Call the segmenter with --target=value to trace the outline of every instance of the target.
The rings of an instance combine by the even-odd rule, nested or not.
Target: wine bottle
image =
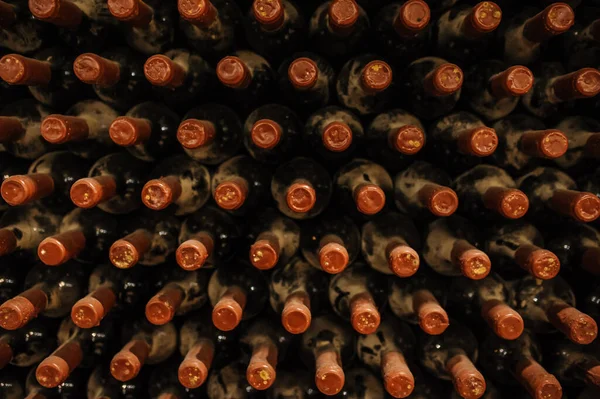
[[[210,312],[205,307],[200,312],[188,317],[179,330],[179,351],[184,358],[178,368],[178,380],[185,388],[196,389],[205,383],[212,369],[219,369],[239,357],[239,342],[235,333],[223,333],[212,325]]]
[[[554,339],[547,342],[544,360],[549,372],[556,376],[565,386],[581,386],[598,387],[598,382],[600,379],[600,363],[596,353],[590,353],[585,347],[575,344],[570,341],[563,339]]]
[[[331,177],[325,168],[311,158],[297,157],[281,165],[275,170],[271,182],[271,193],[277,204],[277,208],[285,215],[294,219],[307,219],[315,217],[323,212],[330,202],[332,191]]]
[[[161,210],[170,206],[170,211],[178,216],[190,214],[201,208],[207,201],[210,195],[210,174],[204,166],[184,155],[177,155],[163,159],[148,176],[153,178],[144,185],[141,195],[142,201],[147,207],[153,210]]]
[[[118,109],[125,110],[129,109],[138,103],[148,98],[150,94],[150,86],[143,74],[143,60],[127,48],[119,47],[114,49],[104,51],[98,54],[94,53],[85,53],[78,56],[73,63],[73,70],[78,79],[87,84],[91,85],[97,96],[103,101]]]
[[[529,208],[529,199],[524,193],[516,188],[516,183],[506,171],[495,166],[482,164],[474,167],[455,178],[453,185],[460,200],[459,205],[460,213],[471,216],[477,219],[490,220],[498,216],[508,219],[518,219],[524,216]]]
[[[435,220],[427,226],[422,254],[423,258],[432,269],[438,273],[448,276],[458,276],[462,275],[470,279],[477,280],[484,279],[491,271],[491,261],[486,253],[477,248],[481,236],[476,227],[466,219],[460,216],[454,215],[451,217]]]
[[[172,323],[157,326],[150,323],[145,320],[129,321],[124,327],[122,333],[122,341],[125,343],[121,350],[112,358],[110,365],[110,370],[113,377],[118,380],[124,382],[132,380],[138,375],[145,364],[151,365],[160,363],[168,359],[177,350],[177,331],[175,327]]]
[[[349,217],[332,214],[328,214],[310,223],[303,227],[300,244],[301,250],[304,257],[312,266],[331,274],[336,274],[341,272],[357,258],[360,250],[360,233],[357,227]]]
[[[234,214],[241,215],[260,207],[266,199],[268,195],[268,189],[270,174],[266,168],[250,157],[246,155],[238,155],[222,163],[217,169],[212,177],[212,195],[217,205],[222,209]]]
[[[207,288],[211,271],[203,269],[192,271],[188,271],[175,267],[170,267],[162,271],[160,281],[156,284],[162,288],[147,302],[145,309],[146,318],[151,323],[155,325],[164,325],[170,322],[177,315],[184,315],[192,311],[199,309],[208,301]]]
[[[382,377],[386,392],[395,398],[403,398],[410,397],[415,387],[415,379],[410,369],[408,361],[413,361],[416,344],[416,339],[409,326],[391,317],[386,317],[375,332],[368,335],[361,335],[357,337],[356,354],[363,364]]]
[[[118,115],[114,109],[99,101],[93,100],[85,100],[75,104],[64,114],[52,114],[47,116],[42,120],[40,128],[42,137],[51,144],[61,145],[69,151],[85,159],[96,159],[115,149],[114,143],[110,138],[108,130],[111,124]]]
[[[212,315],[213,324],[221,331],[230,331],[236,328],[242,320],[247,320],[253,318],[262,310],[269,295],[267,282],[259,270],[249,265],[238,261],[229,264],[220,266],[211,276],[208,288],[208,295],[213,308]]]
[[[370,22],[367,13],[353,0],[331,0],[321,4],[310,17],[308,35],[310,43],[310,47],[321,54],[340,61],[344,58],[360,52],[367,47],[367,40],[370,27]]]
[[[187,39],[188,44],[201,54],[212,60],[216,58],[221,58],[236,47],[236,39],[242,37],[241,31],[242,25],[242,13],[237,3],[230,0],[178,0],[178,9],[180,16],[179,27]]]
[[[190,102],[194,101],[201,93],[211,91],[216,85],[215,71],[201,56],[186,49],[173,49],[161,54],[155,54],[148,58],[144,65],[144,73],[146,78],[153,86],[156,96],[170,105],[178,107],[189,107]]]
[[[526,331],[519,339],[512,341],[503,340],[493,335],[489,335],[481,344],[480,353],[480,363],[486,374],[497,383],[506,386],[521,384],[534,399],[558,399],[562,397],[562,387],[554,375],[549,373],[541,364],[541,349],[530,332]]]
[[[365,115],[382,112],[391,99],[393,92],[393,70],[391,66],[384,61],[380,60],[376,55],[366,54],[351,59],[344,64],[338,76],[336,86],[338,101],[343,105],[361,115]]]
[[[221,91],[224,98],[228,99],[234,105],[245,113],[248,112],[258,105],[266,103],[271,93],[271,90],[275,83],[275,74],[267,60],[257,54],[250,51],[242,50],[234,52],[230,55],[223,58],[218,62],[216,69],[217,77],[224,87]]]
[[[81,367],[89,368],[101,361],[108,355],[114,340],[114,324],[105,320],[102,326],[82,330],[72,323],[71,318],[65,318],[60,326],[58,333],[58,348],[37,366],[35,375],[39,384],[46,388],[54,388],[63,383],[76,368]]]
[[[429,163],[421,161],[415,161],[395,177],[394,184],[395,203],[397,207],[401,212],[420,219],[425,218],[430,218],[432,215],[438,217],[446,217],[452,215],[456,210],[459,205],[457,194],[450,187],[452,181],[450,177],[444,170],[440,169]]]
[[[359,366],[355,366],[345,372],[345,378],[346,382],[342,390],[338,395],[348,398],[371,397],[376,397],[380,398],[385,397],[384,387],[382,386],[380,378],[377,377],[367,369]]]
[[[354,330],[361,334],[371,334],[376,331],[381,321],[380,309],[384,306],[388,296],[388,288],[384,276],[371,270],[364,263],[355,263],[331,278],[329,288],[329,300],[334,311],[341,317],[350,321]]]
[[[144,397],[146,390],[146,379],[140,376],[125,383],[116,380],[110,373],[109,366],[104,364],[95,368],[87,381],[87,387],[88,399],[103,399]]]
[[[387,212],[376,216],[362,226],[361,237],[361,247],[363,258],[371,267],[381,273],[406,278],[415,274],[419,268],[420,260],[417,250],[421,247],[420,237],[417,228],[410,218],[395,212]]]
[[[546,246],[551,251],[559,258],[563,274],[574,275],[582,275],[581,271],[582,269],[594,275],[600,275],[600,256],[598,255],[600,250],[600,233],[594,228],[588,225],[579,223],[569,223],[568,225],[564,225],[558,230],[552,232]]]
[[[419,356],[421,366],[438,378],[452,381],[455,390],[463,399],[478,399],[485,393],[486,387],[485,379],[474,364],[477,360],[478,350],[477,341],[471,330],[453,320],[443,335],[421,335]]]
[[[89,97],[85,86],[72,74],[72,57],[61,48],[57,47],[50,47],[37,52],[31,57],[27,57],[17,54],[4,55],[0,60],[0,78],[11,85],[20,85],[27,86],[32,96],[41,103],[53,107],[57,110],[61,110],[81,99]]]
[[[551,222],[556,219],[556,212],[581,222],[592,222],[600,216],[600,201],[595,194],[577,191],[577,185],[568,175],[556,169],[539,167],[522,176],[516,181],[517,185],[529,198],[531,212],[537,219],[546,222]]]
[[[540,118],[547,118],[555,115],[568,103],[578,99],[582,99],[594,97],[600,93],[600,71],[594,68],[583,68],[567,74],[561,63],[551,62],[548,63],[542,63],[538,71],[534,71],[536,78],[533,87],[528,93],[523,96],[522,102],[527,111]]]
[[[147,390],[150,398],[193,398],[206,397],[205,390],[203,389],[191,389],[183,387],[178,380],[178,361],[176,360],[170,359],[159,367],[153,369],[148,378]]]
[[[0,46],[14,52],[21,54],[25,54],[34,52],[46,45],[50,36],[55,33],[48,25],[39,21],[32,16],[26,4],[19,2],[10,1],[4,2],[3,0],[0,11],[1,17],[0,29],[2,38],[0,41]]]
[[[57,212],[65,211],[71,208],[69,193],[72,183],[85,176],[85,172],[89,169],[87,161],[66,151],[58,151],[45,154],[31,164],[27,173],[23,175],[13,175],[4,180],[0,189],[4,200],[12,206],[23,205],[38,200],[50,209]]]
[[[470,61],[480,57],[488,52],[494,36],[493,32],[499,27],[502,17],[502,10],[495,2],[485,1],[472,6],[466,5],[458,5],[441,15],[433,27],[433,39],[436,44],[437,53],[444,58],[460,61]]]
[[[125,35],[126,40],[129,46],[142,53],[149,55],[163,52],[172,46],[175,38],[176,18],[176,11],[173,4],[154,0],[146,0],[146,2],[139,0],[130,1],[118,0],[109,0],[107,4],[108,10],[114,18],[126,24]]]
[[[320,109],[308,117],[305,126],[303,139],[311,149],[311,153],[326,161],[329,161],[336,164],[343,161],[347,162],[354,152],[361,147],[365,133],[360,119],[350,111],[337,106],[329,106]]]
[[[293,2],[286,0],[255,0],[244,21],[245,37],[252,49],[267,59],[278,60],[298,50],[303,44],[306,35],[305,28],[305,22],[302,14]]]
[[[91,328],[99,325],[104,318],[109,314],[121,311],[139,311],[140,305],[144,305],[150,294],[151,285],[154,281],[154,276],[148,276],[147,272],[139,269],[127,270],[119,270],[108,264],[101,264],[93,269],[89,277],[87,295],[76,302],[71,309],[71,318],[74,324],[81,328]]]
[[[118,215],[130,213],[140,208],[141,204],[140,196],[143,185],[146,179],[148,164],[126,153],[118,152],[99,158],[89,171],[88,176],[78,180],[71,186],[70,193],[71,201],[78,207],[87,209],[97,207],[106,212]]]
[[[209,376],[207,386],[207,395],[209,399],[217,399],[229,396],[238,399],[259,399],[264,397],[263,393],[256,390],[247,382],[246,373],[247,363],[238,359],[220,368],[213,371]]]
[[[0,152],[3,154],[0,158],[0,184],[11,176],[16,175],[22,175],[26,174],[28,169],[30,165],[30,162],[24,159],[16,157],[10,153],[6,151],[2,151],[2,145],[0,142]],[[3,212],[11,208],[11,206],[0,195],[0,212]],[[0,190],[1,193],[1,187]]]
[[[543,280],[541,283],[532,276],[526,276],[516,282],[515,287],[516,296],[515,301],[516,309],[524,319],[527,326],[537,333],[549,333],[558,330],[569,339],[578,344],[589,344],[596,338],[598,331],[597,325],[593,318],[575,308],[575,294],[565,280],[558,276],[549,280]]]
[[[232,260],[238,249],[241,242],[241,228],[237,221],[225,212],[213,207],[206,207],[193,213],[183,222],[179,236],[179,246],[176,251],[176,261],[182,269],[189,271],[197,270],[201,267],[217,267]]]
[[[45,264],[49,266],[59,266],[72,259],[87,263],[93,263],[104,260],[110,246],[118,237],[118,222],[116,218],[98,209],[85,209],[77,208],[64,215],[56,234],[45,238],[38,246],[38,257]]]
[[[155,266],[166,262],[175,251],[177,246],[181,223],[178,219],[165,213],[155,212],[146,209],[123,220],[119,227],[122,237],[112,243],[108,252],[109,261],[119,269],[127,269],[139,264],[146,266]]]
[[[401,109],[393,109],[378,115],[374,118],[366,131],[365,137],[367,146],[366,149],[369,156],[373,159],[375,159],[388,170],[395,172],[403,170],[413,162],[414,156],[422,150],[425,144],[425,129],[419,120],[413,115]]]
[[[279,265],[286,265],[299,249],[300,241],[300,227],[291,219],[281,214],[273,208],[265,208],[250,220],[247,225],[247,240],[250,244],[249,258],[253,266],[261,270],[266,270],[271,269]]]
[[[272,386],[267,392],[267,399],[273,399],[284,398],[305,399],[318,398],[321,394],[316,388],[309,373],[303,370],[297,369],[291,371],[282,370],[277,373],[277,378]]]
[[[176,133],[180,118],[173,112],[161,104],[152,102],[143,102],[130,109],[125,116],[118,117],[112,123],[109,129],[110,138],[118,145],[125,147],[135,157],[145,161],[155,161],[165,156],[178,153],[178,144],[176,138]]]
[[[300,143],[300,137],[303,131],[301,123],[298,117],[290,108],[276,104],[268,104],[254,110],[248,117],[244,124],[244,144],[247,150],[252,157],[260,162],[272,164],[276,164],[281,163],[289,159],[294,152],[296,152]]]
[[[85,277],[85,272],[82,265],[75,262],[71,262],[59,268],[53,268],[39,264],[31,268],[27,274],[24,285],[24,291],[0,305],[0,327],[9,330],[16,330],[22,328],[39,315],[55,318],[63,317],[69,313],[72,306],[82,295]]]
[[[373,26],[377,40],[377,44],[383,53],[396,65],[403,65],[409,60],[417,59],[426,55],[430,47],[431,29],[430,21],[431,17],[430,5],[422,0],[406,0],[384,5],[375,16]]]
[[[186,113],[177,130],[177,139],[187,154],[197,161],[210,165],[220,164],[233,157],[240,150],[242,143],[242,127],[241,122],[235,113],[228,107],[218,104],[207,104],[194,108]]]
[[[486,252],[490,257],[496,271],[504,275],[514,277],[518,276],[515,265],[519,266],[522,270],[538,279],[545,280],[553,278],[558,275],[561,265],[559,258],[553,253],[545,248],[542,233],[534,226],[522,221],[493,227],[488,232],[488,237],[485,244]]]
[[[352,331],[334,317],[328,316],[321,316],[314,319],[309,329],[302,335],[301,350],[301,358],[309,368],[315,370],[315,384],[320,392],[329,396],[339,393],[343,388],[345,381],[343,366],[349,362],[355,349],[354,337]]]
[[[296,257],[282,267],[277,267],[271,275],[270,284],[270,303],[272,308],[276,313],[281,314],[281,322],[284,328],[291,334],[302,334],[310,327],[313,314],[318,314],[320,309],[325,308],[328,280],[322,274],[300,257]]]
[[[492,156],[496,152],[499,142],[498,136],[494,128],[489,127],[480,119],[476,116],[467,112],[462,111],[447,115],[436,121],[434,125],[429,128],[427,150],[429,159],[444,160],[438,163],[438,166],[442,166],[447,170],[462,172],[483,162],[484,158]],[[461,156],[456,156],[457,151]]]
[[[416,60],[409,64],[403,74],[402,85],[401,89],[405,92],[408,101],[409,110],[420,118],[427,119],[437,118],[449,112],[454,108],[460,97],[463,80],[463,72],[457,65],[449,63],[445,60],[435,57],[425,57]]]
[[[0,142],[8,152],[20,158],[33,160],[52,150],[52,146],[41,137],[40,132],[40,125],[42,120],[51,113],[51,110],[35,101],[31,99],[26,99],[12,102],[1,109],[0,114]]]
[[[339,204],[353,214],[374,215],[383,210],[386,204],[386,199],[392,198],[393,192],[393,183],[391,177],[383,167],[375,163],[365,159],[355,159],[343,166],[338,170],[334,179]]]
[[[572,116],[562,119],[556,126],[557,129],[564,133],[568,140],[568,148],[564,156],[558,158],[553,161],[563,169],[567,169],[576,171],[585,170],[597,159],[600,157],[599,147],[597,143],[600,138],[600,124],[595,119],[583,116]]]
[[[533,73],[527,67],[520,65],[507,66],[504,62],[494,59],[481,61],[473,65],[465,71],[465,77],[463,89],[464,97],[472,110],[482,116],[487,120],[497,120],[505,117],[512,112],[517,106],[521,97],[530,91],[533,86],[534,80]]]
[[[388,301],[390,310],[399,318],[409,323],[418,325],[424,333],[432,335],[438,335],[443,333],[447,328],[449,324],[449,318],[444,308],[446,298],[444,285],[440,279],[428,270],[420,269],[416,274],[407,279],[393,279],[390,290]]]
[[[55,343],[54,336],[56,332],[56,327],[52,321],[48,320],[41,320],[37,319],[29,322],[26,326],[14,331],[3,331],[0,335],[0,370],[9,364],[19,367],[30,367],[40,362],[54,349]]]
[[[335,86],[335,71],[325,58],[316,54],[308,52],[295,53],[282,62],[277,72],[278,78],[277,82],[282,99],[286,105],[291,107],[300,114],[303,115],[315,112],[328,105],[334,96]]]
[[[498,274],[493,273],[481,280],[473,280],[462,277],[451,278],[447,292],[448,309],[451,314],[461,317],[464,321],[469,321],[472,326],[480,325],[483,320],[497,336],[505,340],[514,340],[520,337],[524,330],[524,322],[520,314],[510,306],[514,301],[514,293],[506,282]]]
[[[528,7],[524,8],[509,20],[503,32],[500,32],[500,45],[504,54],[503,59],[510,63],[530,64],[536,61],[541,56],[543,44],[554,36],[561,34],[569,30],[573,24],[575,19],[575,15],[572,9],[568,4],[557,2],[547,6],[543,11],[541,11]]]
[[[49,235],[55,234],[57,228],[60,223],[61,217],[45,207],[38,204],[33,204],[20,207],[15,207],[4,212],[0,220],[0,256],[11,254],[19,264],[37,262],[37,248],[40,242]]]
[[[263,318],[252,322],[240,337],[239,342],[243,352],[250,358],[246,372],[246,377],[250,385],[257,390],[262,391],[270,388],[275,381],[277,372],[277,364],[281,362],[286,354],[287,350],[291,343],[291,336],[278,325],[273,325],[268,318]]]

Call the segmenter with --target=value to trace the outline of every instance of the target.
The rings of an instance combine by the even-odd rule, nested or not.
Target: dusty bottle
[[[139,376],[134,379],[124,383],[115,379],[110,373],[108,365],[102,365],[95,368],[92,372],[87,381],[87,387],[88,399],[117,398],[126,398],[143,397],[146,391],[146,380],[145,376]]]
[[[119,152],[99,158],[89,171],[88,176],[78,180],[71,186],[70,195],[73,204],[81,208],[90,208],[97,207],[106,212],[117,215],[130,213],[141,207],[142,203],[140,199],[142,187],[146,180],[147,171],[149,164],[131,156],[127,153]]]
[[[324,308],[327,301],[328,279],[321,273],[301,258],[295,257],[288,263],[278,268],[271,274],[270,287],[270,303],[272,308],[276,313],[281,314],[281,322],[284,328],[291,334],[302,334],[311,326],[313,314],[317,315]]]
[[[452,217],[435,220],[429,224],[426,230],[422,254],[424,259],[430,267],[438,273],[449,276],[463,276],[475,280],[483,279],[491,272],[491,261],[486,253],[476,247],[480,245],[481,236],[476,227],[463,217],[453,215]]]
[[[230,331],[236,328],[242,320],[247,320],[256,316],[264,307],[269,295],[267,281],[259,270],[247,264],[235,262],[219,267],[211,276],[208,288],[208,295],[213,308],[212,315],[213,324],[221,331]]]
[[[37,319],[29,322],[26,326],[14,331],[3,331],[0,335],[0,370],[9,364],[18,367],[30,367],[42,361],[55,347],[55,341],[56,325],[48,319]]]
[[[383,274],[393,274],[399,277],[410,277],[416,273],[420,265],[420,259],[417,252],[421,245],[420,236],[417,229],[412,220],[405,216],[395,212],[386,212],[377,216],[363,225],[361,233],[361,247],[363,258],[372,268]]]
[[[299,249],[300,243],[300,227],[291,219],[282,215],[273,208],[266,208],[251,219],[246,227],[247,232],[246,235],[247,240],[250,244],[249,259],[253,266],[259,269],[264,270],[272,269],[278,265],[286,265]]]
[[[300,356],[307,366],[315,372],[314,381],[319,391],[326,395],[335,395],[341,391],[345,382],[345,375],[343,366],[349,362],[355,349],[354,337],[352,331],[336,318],[328,316],[322,316],[314,319],[309,329],[302,335],[301,352]]]
[[[266,167],[265,167],[252,158],[246,155],[239,155],[229,159],[221,164],[214,173],[212,177],[212,195],[217,205],[222,209],[237,215],[242,215],[261,207],[268,196],[270,174]]]
[[[329,214],[312,222],[304,227],[300,244],[302,253],[304,257],[312,266],[331,274],[336,274],[341,272],[356,259],[360,251],[360,233],[357,227],[349,217]]]
[[[202,163],[210,165],[220,164],[233,157],[239,150],[242,144],[242,125],[235,112],[225,106],[218,104],[206,104],[188,111],[183,118],[177,130],[177,139],[189,156]]]
[[[151,102],[143,102],[130,109],[125,116],[118,117],[111,124],[109,130],[110,138],[118,145],[126,148],[135,157],[145,161],[156,161],[165,156],[178,153],[179,146],[177,142],[176,134],[179,123],[179,117],[162,104]]]
[[[210,175],[208,170],[202,165],[185,155],[176,155],[165,159],[157,165],[149,175],[152,179],[145,184],[141,194],[142,202],[149,208],[156,211],[168,208],[177,216],[190,214],[201,208],[208,201],[210,194]]]
[[[327,170],[311,158],[297,157],[281,165],[275,170],[271,182],[271,193],[277,204],[277,208],[285,215],[294,219],[305,219],[312,218],[322,213],[329,204],[332,194],[332,185],[331,178]]]
[[[178,219],[165,213],[155,212],[146,209],[127,218],[120,223],[119,230],[121,237],[112,243],[108,252],[108,258],[113,265],[120,269],[128,269],[138,264],[146,266],[155,266],[166,262],[176,250],[181,224]]]
[[[3,1],[1,7],[1,14],[0,29],[2,37],[0,41],[0,46],[14,52],[21,54],[31,53],[37,51],[47,43],[49,36],[55,33],[47,24],[39,21],[32,15],[25,3],[10,1],[5,2]]]
[[[46,142],[40,134],[40,125],[42,120],[51,113],[51,110],[31,99],[15,101],[2,108],[0,119],[0,142],[8,152],[20,158],[33,160],[52,150],[53,146]]]
[[[542,234],[536,227],[528,223],[519,221],[490,228],[485,244],[486,253],[490,256],[495,270],[504,276],[517,277],[520,273],[515,266],[518,265],[522,270],[538,279],[547,280],[555,277],[559,272],[561,265],[559,258],[553,253],[545,248],[544,241]]]
[[[459,205],[457,194],[450,187],[452,182],[450,177],[444,170],[440,169],[429,163],[421,161],[415,161],[395,177],[394,184],[394,193],[395,203],[398,209],[402,212],[416,218],[431,218],[431,216],[442,217],[450,216],[455,212]]]
[[[568,138],[568,148],[566,153],[553,161],[563,169],[578,171],[587,169],[600,155],[599,147],[600,139],[600,125],[595,119],[583,116],[571,116],[563,119],[556,125],[556,129],[560,130]]]
[[[588,225],[579,223],[570,223],[561,227],[561,229],[552,233],[548,239],[547,248],[558,256],[562,268],[565,273],[577,275],[581,274],[581,269],[594,275],[600,275],[600,240],[600,233],[594,228]]]
[[[226,213],[214,207],[205,207],[193,213],[183,222],[179,236],[179,246],[176,251],[176,261],[181,268],[188,271],[192,271],[202,267],[217,267],[232,260],[242,242],[241,229],[239,223]]]
[[[259,399],[264,397],[262,392],[254,389],[248,382],[246,376],[247,363],[242,360],[235,360],[220,368],[216,369],[210,374],[207,384],[207,394],[209,399],[217,399],[229,396],[239,399]]]
[[[88,209],[77,208],[64,216],[58,228],[57,233],[42,240],[38,247],[38,257],[45,264],[49,266],[58,266],[72,259],[87,263],[92,263],[104,260],[110,246],[118,237],[118,222],[116,218],[98,209]]]
[[[600,364],[597,353],[591,353],[585,347],[575,344],[570,341],[563,339],[554,339],[549,341],[545,349],[544,364],[548,367],[548,371],[554,375],[566,386],[581,386],[598,387],[600,376]]]

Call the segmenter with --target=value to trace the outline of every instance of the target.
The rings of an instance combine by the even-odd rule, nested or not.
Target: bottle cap
[[[76,302],[71,311],[71,318],[75,325],[81,328],[91,328],[99,325],[101,321],[114,305],[116,301],[116,296],[113,290],[110,286],[104,285],[99,287],[94,291],[85,297]]]
[[[43,263],[49,266],[58,266],[77,256],[85,247],[86,243],[86,239],[83,233],[78,230],[73,230],[63,233],[48,237],[41,241],[38,247],[38,257]]]
[[[136,145],[148,140],[152,131],[152,125],[150,121],[146,119],[123,116],[114,120],[110,126],[109,131],[110,137],[115,144],[127,147]]]
[[[112,264],[120,269],[127,269],[136,265],[150,249],[152,245],[152,233],[144,229],[139,229],[125,237],[114,242],[109,249],[109,258]]]
[[[313,209],[316,203],[316,192],[310,183],[306,182],[296,182],[291,184],[286,191],[286,202],[289,209],[297,213],[306,213]]]
[[[386,200],[386,196],[383,190],[378,186],[374,184],[363,184],[355,189],[354,198],[358,210],[362,213],[368,215],[373,215],[379,212],[384,208]]]
[[[2,228],[0,231],[0,256],[4,256],[9,254],[13,252],[17,247],[17,238],[11,229],[7,228]]]
[[[546,310],[546,314],[550,322],[569,339],[573,342],[580,345],[588,345],[596,339],[598,332],[598,326],[593,318],[575,308],[570,306],[563,301],[557,300]]]
[[[45,293],[41,290],[33,288],[4,302],[0,307],[0,327],[6,330],[16,330],[24,326],[46,308],[48,299]]]
[[[317,64],[312,59],[305,57],[301,57],[292,61],[288,69],[288,78],[291,84],[297,89],[309,89],[314,87],[319,77],[319,70]]]
[[[303,292],[301,293],[293,293],[287,297],[282,313],[282,324],[287,331],[292,334],[302,334],[310,327],[312,319],[311,311],[308,305],[309,301],[307,294]]]
[[[560,261],[556,255],[550,251],[538,247],[533,245],[522,245],[515,251],[515,260],[518,265],[538,279],[545,280],[551,279],[557,276],[560,270]]]
[[[340,33],[349,33],[348,31],[352,29],[357,21],[360,15],[359,7],[355,0],[332,0],[330,3],[328,13],[330,26],[335,29],[341,31]]]
[[[110,370],[113,377],[119,381],[125,382],[135,378],[139,373],[141,369],[149,351],[148,345],[144,342],[138,341],[134,341],[133,345],[130,343],[122,350],[115,355],[111,361]],[[145,348],[139,348],[146,350],[142,359],[131,350],[127,349],[127,347],[137,345],[140,347],[145,346]]]
[[[276,362],[277,349],[274,345],[264,344],[259,344],[248,365],[246,373],[246,378],[249,384],[256,390],[265,390],[271,387],[275,381],[276,377],[276,371],[274,365],[269,361],[272,357]],[[269,352],[264,353],[265,349]]]
[[[492,32],[499,26],[502,16],[502,11],[496,3],[489,1],[485,1],[479,3],[472,8],[468,18],[467,32],[476,37],[481,34]]]
[[[483,194],[483,202],[486,208],[496,211],[505,218],[516,219],[523,217],[527,212],[529,208],[529,199],[521,190],[502,187],[491,187]]]
[[[153,19],[153,9],[141,0],[108,0],[107,6],[110,13],[116,18],[121,21],[125,21],[131,24],[132,26],[142,28],[147,27]]]
[[[422,0],[410,0],[401,5],[399,12],[394,21],[394,28],[400,35],[407,36],[413,35],[421,31],[429,24],[431,15],[430,9],[427,3]]]
[[[170,88],[177,88],[182,86],[185,82],[187,73],[182,66],[165,55],[157,54],[148,58],[144,65],[144,73],[147,79],[152,85]]]
[[[405,278],[409,277],[415,274],[419,268],[420,264],[420,259],[418,253],[413,249],[407,245],[397,245],[390,250],[388,257],[388,264],[391,271],[397,276]]]
[[[331,242],[321,247],[318,253],[319,261],[321,268],[328,273],[335,274],[342,272],[348,266],[349,260],[349,255],[347,249],[343,245],[333,242]]]
[[[85,53],[78,56],[74,61],[73,68],[75,75],[84,83],[97,85],[103,87],[108,87],[116,85],[120,79],[120,64],[111,60],[99,56],[93,53]]]
[[[276,266],[279,259],[279,244],[272,239],[261,239],[252,244],[250,250],[250,260],[253,266],[261,270],[269,270]]]
[[[3,143],[16,141],[23,137],[26,131],[18,117],[0,116],[0,143]]]
[[[266,30],[277,30],[283,25],[285,18],[285,12],[281,0],[254,0],[253,3],[252,9],[254,17],[259,24]]]
[[[392,68],[386,63],[380,60],[376,60],[368,63],[364,68],[361,75],[361,81],[366,90],[373,93],[382,91],[386,89],[391,85],[393,78]]]
[[[335,152],[342,152],[349,148],[352,143],[353,135],[351,128],[345,123],[336,121],[328,124],[323,131],[322,140],[325,148],[330,151]]]
[[[456,355],[448,361],[446,365],[448,370],[451,374],[455,389],[460,396],[465,399],[479,399],[485,393],[486,387],[486,383],[484,378],[467,356],[463,355]]]
[[[215,136],[215,129],[214,124],[206,120],[190,119],[185,119],[179,126],[177,132],[177,139],[182,146],[187,149],[197,149],[211,143]]]
[[[451,215],[458,209],[459,200],[455,191],[448,187],[430,183],[426,184],[419,190],[418,195],[419,202],[425,206],[434,215],[440,217],[446,217]]]
[[[462,153],[478,157],[484,157],[491,156],[496,151],[498,144],[498,138],[494,129],[485,126],[462,132],[458,139],[458,148]]]
[[[217,18],[218,13],[216,9],[212,4],[210,0],[178,0],[178,9],[182,18],[191,23],[202,27],[206,27],[212,24]]]
[[[455,64],[446,63],[439,66],[427,75],[424,80],[424,86],[426,91],[433,96],[446,96],[454,93],[461,89],[464,75],[462,70]]]
[[[515,97],[524,95],[530,91],[534,83],[534,76],[530,69],[524,66],[518,65],[510,67],[504,71],[492,76],[489,81],[489,86],[492,94],[497,98]]]
[[[184,242],[180,245],[176,251],[176,261],[181,268],[188,271],[193,271],[202,267],[205,263],[209,256],[209,250],[204,243],[199,240],[192,239]]]
[[[79,7],[73,3],[67,0],[29,0],[28,3],[30,12],[37,19],[52,23],[58,26],[68,28],[75,28],[80,25],[83,17],[83,13]]]
[[[236,328],[242,320],[246,299],[246,295],[240,289],[236,289],[237,292],[228,292],[224,295],[220,299],[213,309],[212,316],[212,320],[215,327],[222,331],[230,331]]]
[[[215,201],[220,208],[227,210],[235,210],[240,208],[246,201],[248,194],[248,183],[243,178],[238,178],[220,183],[215,189],[213,195]]]
[[[106,175],[102,176],[98,176],[80,179],[71,186],[70,197],[73,203],[78,207],[87,209],[92,208],[105,201],[113,197],[116,193],[116,183],[113,176]]]
[[[391,143],[394,149],[399,152],[406,155],[413,155],[419,152],[423,147],[425,143],[425,135],[421,128],[411,125],[405,125],[396,130],[391,137]]]
[[[367,335],[370,334],[375,333],[379,326],[381,321],[381,316],[370,294],[366,293],[362,293],[354,296],[350,301],[351,324],[356,332]]]
[[[404,357],[400,352],[393,351],[389,351],[382,355],[382,364],[381,369],[386,391],[395,398],[405,398],[410,396],[414,389],[415,385],[415,380],[408,366]]]
[[[181,363],[178,369],[178,380],[183,386],[189,389],[194,389],[202,386],[208,377],[209,367],[206,363],[198,358],[198,356],[190,356],[191,352],[189,353]],[[189,351],[192,352],[194,349]]]
[[[63,359],[57,356],[49,356],[39,364],[36,370],[36,378],[40,385],[46,388],[54,388],[63,383],[68,377],[71,371],[67,362]]]
[[[228,87],[239,89],[245,88],[251,83],[251,74],[248,68],[245,64],[239,57],[232,56],[228,56],[219,61],[216,70],[217,76],[221,83]]]
[[[554,96],[560,101],[566,101],[574,99],[586,98],[593,97],[600,93],[600,71],[594,68],[584,68],[577,71],[564,75],[558,77],[553,80],[551,84]]]
[[[182,192],[181,184],[178,176],[169,176],[158,179],[151,180],[144,185],[141,195],[143,203],[149,208],[153,210],[161,210],[167,208],[169,205],[178,200]]]
[[[326,395],[335,395],[341,391],[345,383],[345,374],[337,359],[337,354],[332,351],[322,351],[317,356],[316,361],[315,384],[320,392]]]
[[[498,300],[487,300],[482,306],[482,315],[486,321],[494,331],[496,335],[505,340],[514,340],[520,337],[524,330],[524,322],[520,314],[505,303]]]
[[[282,127],[276,122],[269,119],[263,119],[255,122],[251,130],[251,139],[253,144],[260,149],[273,149],[280,142],[282,134]]]
[[[558,2],[548,6],[543,11],[526,21],[523,30],[523,34],[528,41],[540,43],[554,36],[565,32],[570,29],[574,23],[575,15],[572,9],[568,4]]]
[[[564,155],[568,148],[568,139],[561,131],[550,129],[548,130],[528,132],[522,134],[520,141],[520,146],[522,151],[531,156],[550,159],[555,159]]]
[[[28,175],[14,175],[5,179],[0,187],[1,195],[5,202],[12,206],[22,205],[49,195],[54,191],[54,181],[50,175],[42,174],[30,174]]]
[[[449,318],[446,312],[438,302],[434,295],[428,290],[421,289],[413,293],[413,309],[419,321],[420,328],[428,335],[440,335],[446,330],[449,325]]]
[[[84,118],[62,115],[56,114],[47,116],[42,122],[40,128],[42,137],[51,144],[61,144],[73,141],[80,141],[87,138],[89,134],[89,128],[87,122]]]
[[[12,85],[25,85],[29,86],[46,85],[50,82],[52,74],[50,63],[26,57],[16,54],[9,54],[4,56],[0,60],[0,77],[6,82]]]
[[[595,194],[586,192],[581,192],[569,190],[556,190],[550,200],[550,206],[557,211],[566,215],[568,215],[581,222],[587,223],[596,220],[600,215],[600,200]]]
[[[458,266],[465,277],[475,280],[479,280],[484,278],[491,272],[491,262],[488,256],[482,251],[476,248],[465,240],[457,240],[454,244],[451,255],[454,264]]]
[[[516,373],[519,379],[531,396],[535,399],[559,399],[563,397],[561,385],[554,375],[549,373],[538,363],[529,356],[528,356],[516,365]]]
[[[154,325],[164,325],[171,321],[182,303],[184,294],[179,285],[172,283],[163,288],[160,292],[150,299],[146,305],[145,312],[147,320]]]

